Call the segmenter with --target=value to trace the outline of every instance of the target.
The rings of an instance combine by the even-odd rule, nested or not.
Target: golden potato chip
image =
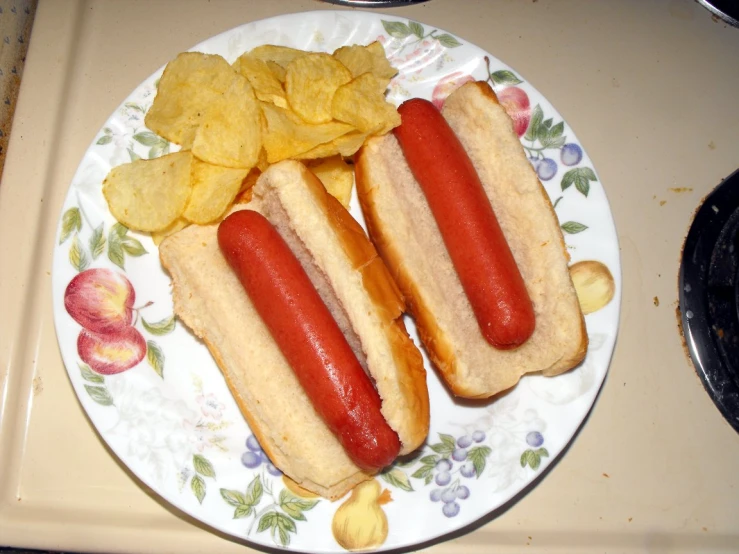
[[[335,119],[348,123],[357,128],[361,132],[373,134],[382,134],[400,124],[400,117],[395,106],[387,102],[380,88],[380,80],[371,73],[364,73],[336,90],[332,103],[332,114]]]
[[[230,86],[236,72],[222,56],[194,52],[186,52],[180,54],[173,60],[168,63],[159,82],[157,92],[152,105],[145,117],[145,123],[148,128],[168,140],[184,147],[192,144],[194,135],[206,108]]]
[[[267,60],[266,62],[270,70],[273,74],[281,83],[285,83],[286,73],[286,69],[275,62],[271,60]]]
[[[262,45],[255,48],[248,52],[252,56],[267,62],[273,62],[285,69],[294,60],[307,54],[308,52],[301,50],[284,46],[270,45]]]
[[[256,165],[262,146],[262,133],[261,110],[252,88],[247,79],[236,73],[230,87],[221,95],[213,101],[206,111],[196,132],[192,147],[192,153],[200,159],[209,163],[226,167],[249,169]]]
[[[311,163],[308,167],[321,181],[328,192],[333,196],[339,200],[344,207],[348,208],[351,197],[352,188],[354,181],[354,174],[353,167],[345,162],[342,157],[337,155],[323,160],[317,163]]]
[[[351,157],[360,149],[369,134],[356,131],[352,131],[333,140],[333,141],[319,145],[304,153],[294,156],[295,159],[306,160],[312,160],[322,158],[327,158],[339,154],[345,157]]]
[[[341,122],[331,122],[317,125],[306,123],[299,117],[291,111],[280,108],[270,103],[261,102],[266,124],[266,131],[263,138],[264,147],[267,153],[267,159],[270,164],[281,160],[295,157],[321,144],[328,142],[353,130],[352,126]]]
[[[287,102],[281,82],[275,76],[266,62],[247,53],[245,53],[237,59],[233,66],[239,73],[248,79],[258,99],[264,101],[271,102],[280,107],[287,108]]]
[[[242,181],[239,193],[242,193],[248,190],[255,185],[257,180],[263,171],[256,167],[249,171],[246,177]]]
[[[192,190],[189,201],[182,215],[186,219],[193,223],[204,225],[218,220],[231,205],[241,188],[242,182],[250,171],[246,169],[236,169],[213,165],[193,158],[191,168]]]
[[[373,66],[373,54],[361,45],[352,45],[350,46],[344,46],[334,51],[332,55],[346,67],[350,70],[354,78],[366,72],[372,72]]]
[[[234,204],[243,204],[248,203],[252,200],[253,196],[253,189],[251,187],[239,193],[234,201]]]
[[[347,67],[355,78],[367,72],[371,72],[379,79],[388,83],[390,79],[398,73],[398,70],[391,66],[385,54],[384,49],[380,43],[376,41],[367,46],[357,45],[345,46],[338,49],[333,53],[334,57]]]
[[[262,172],[259,168],[255,167],[248,174],[242,182],[240,190],[233,203],[248,203],[252,197],[252,189]]]
[[[266,150],[263,146],[260,152],[259,157],[257,163],[255,167],[261,172],[265,171],[268,167],[270,162],[269,163]],[[263,137],[266,133],[266,119],[262,118],[264,124],[263,129]]]
[[[391,79],[398,73],[398,69],[392,66],[388,59],[383,45],[379,41],[375,41],[367,45],[366,49],[373,54],[373,68],[372,73],[376,75],[378,78],[385,79],[383,78]]]
[[[181,146],[181,150],[191,151],[196,132],[197,132],[197,127],[192,128],[192,134],[188,134],[188,135],[184,137]]]
[[[311,160],[330,157],[340,153],[334,141],[330,141],[319,145],[307,151],[293,157],[294,159],[303,160]]]
[[[155,232],[163,230],[182,214],[190,197],[191,189],[190,173],[192,156],[188,150],[179,152],[148,160],[139,160],[115,167],[110,171],[103,182],[103,193],[112,214],[118,221],[133,230]]]
[[[159,246],[164,239],[173,234],[181,230],[190,225],[190,222],[181,217],[179,217],[172,222],[169,226],[162,230],[157,232],[153,232],[151,235],[153,241],[156,246]]]
[[[340,62],[328,54],[324,53],[309,53],[289,63],[287,68],[285,88],[289,105],[305,122],[314,124],[327,123],[332,120],[331,109],[333,96],[338,87],[350,82],[352,78],[351,72]]]
[[[345,157],[349,157],[355,154],[362,146],[368,135],[367,133],[357,132],[351,132],[338,138],[333,141],[339,153]]]

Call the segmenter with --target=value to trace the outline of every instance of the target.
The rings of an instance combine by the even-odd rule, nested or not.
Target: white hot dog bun
[[[220,250],[217,239],[217,225],[199,226],[192,225],[166,239],[159,247],[162,264],[172,277],[174,312],[209,348],[247,422],[274,464],[303,488],[335,500],[372,475],[356,467],[318,415]],[[265,216],[288,243],[339,325],[360,362],[370,376],[382,400],[382,414],[401,440],[401,455],[413,451],[425,441],[429,424],[429,405],[425,371],[420,353],[408,335],[401,317],[406,308],[395,283],[361,227],[341,205],[327,193],[318,179],[299,162],[283,161],[268,168],[254,185],[252,201],[234,209],[253,209]]]
[[[490,345],[483,337],[426,200],[408,165],[398,142],[392,134],[368,140],[356,157],[357,191],[370,235],[404,295],[430,358],[452,391],[461,397],[480,398],[490,397],[515,385],[523,374],[537,372],[553,376],[573,368],[585,357],[588,341],[584,320],[568,268],[569,257],[557,217],[548,196],[527,158],[508,116],[490,87],[485,82],[470,82],[455,90],[446,100],[442,112],[470,156],[522,275],[535,310],[536,324],[534,333],[524,344],[513,350],[499,350]]]

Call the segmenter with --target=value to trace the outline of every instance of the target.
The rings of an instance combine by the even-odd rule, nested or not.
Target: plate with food
[[[432,542],[493,516],[540,479],[563,452],[591,410],[606,375],[618,329],[621,283],[617,237],[605,191],[586,151],[552,104],[514,69],[463,38],[423,23],[377,13],[317,10],[243,24],[176,55],[129,94],[93,138],[73,178],[60,215],[52,275],[55,324],[62,358],[79,401],[102,439],[138,479],[168,502],[210,527],[259,547],[277,547],[300,552],[404,549]]]

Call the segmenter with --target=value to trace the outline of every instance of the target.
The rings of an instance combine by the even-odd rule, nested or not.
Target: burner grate
[[[710,396],[728,422],[739,432],[739,169],[706,197],[696,213],[684,244],[679,279],[679,292],[681,319],[688,350],[697,372]]]

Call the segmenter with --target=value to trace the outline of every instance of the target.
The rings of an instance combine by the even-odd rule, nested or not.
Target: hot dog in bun
[[[173,280],[173,298],[176,315],[208,346],[245,418],[273,463],[303,488],[329,498],[337,498],[393,461],[397,455],[412,452],[424,442],[430,425],[426,376],[421,355],[406,332],[401,316],[405,309],[403,297],[364,231],[339,202],[327,193],[317,178],[299,162],[285,161],[270,166],[255,183],[251,202],[237,206],[219,225],[191,226],[167,238],[160,246],[160,258]]]
[[[368,140],[355,158],[357,191],[370,235],[405,297],[421,339],[441,376],[456,395],[473,398],[490,397],[515,385],[523,374],[537,371],[551,377],[575,367],[584,358],[588,343],[584,320],[568,270],[569,258],[555,212],[547,194],[526,157],[510,119],[487,83],[470,81],[447,97],[441,115],[430,102],[414,99],[400,105],[402,124],[390,134]]]

